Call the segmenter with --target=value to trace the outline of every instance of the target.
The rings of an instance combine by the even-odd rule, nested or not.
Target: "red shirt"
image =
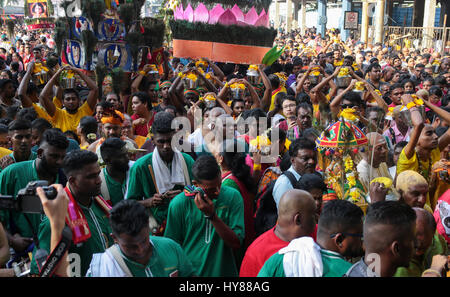
[[[243,259],[240,270],[239,277],[257,277],[260,270],[264,264],[270,257],[281,249],[287,246],[289,242],[284,241],[277,237],[274,232],[275,226],[258,237],[254,241],[248,248]],[[317,224],[313,232],[310,236],[316,241]]]
[[[148,123],[143,125],[138,125],[134,126],[134,134],[142,136],[147,137],[148,133],[149,133],[149,129],[153,123],[154,117],[153,115],[152,117]],[[133,114],[131,117],[133,121],[140,118],[140,116],[136,114]]]

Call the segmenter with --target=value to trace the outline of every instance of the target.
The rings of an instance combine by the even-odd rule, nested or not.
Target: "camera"
[[[32,181],[27,184],[26,188],[19,190],[15,198],[12,196],[0,195],[0,209],[4,209],[15,210],[19,212],[26,213],[32,213],[43,214],[44,212],[40,199],[36,192],[37,187],[42,187],[47,198],[51,200],[55,199],[57,195],[57,192],[55,188],[51,186],[49,186],[47,181],[40,180],[38,181]]]

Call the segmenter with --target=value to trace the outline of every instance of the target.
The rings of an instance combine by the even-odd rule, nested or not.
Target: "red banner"
[[[27,25],[28,30],[32,30],[45,29],[51,29],[55,27],[55,24],[49,23],[44,23],[40,24],[35,24]]]

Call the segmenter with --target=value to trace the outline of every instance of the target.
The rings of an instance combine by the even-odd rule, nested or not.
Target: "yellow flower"
[[[359,201],[360,195],[360,193],[356,190],[358,189],[352,189],[350,193],[351,200],[353,200],[355,202]]]
[[[233,83],[235,84],[230,85],[230,88],[234,89],[238,89],[236,88],[240,89],[245,90],[245,85],[243,84]]]
[[[440,61],[436,59],[437,60],[434,60],[432,64],[435,65],[440,65]]]
[[[340,69],[340,70],[338,74],[338,76],[345,76],[349,75],[349,69],[347,68],[344,68]]]
[[[189,80],[196,81],[197,80],[197,76],[195,74],[191,73],[190,72],[187,76],[186,74],[186,78],[191,79]]]
[[[339,117],[343,117],[345,120],[354,122],[355,121],[359,118],[357,117],[359,116],[355,115],[356,110],[351,108],[347,108],[343,110],[342,110],[339,116]]]
[[[356,186],[356,179],[354,175],[347,175],[347,179],[349,187],[351,188],[355,186]]]
[[[258,66],[256,65],[250,65],[248,69],[249,70],[259,71],[258,70]]]
[[[205,99],[203,100],[210,101],[215,101],[216,99],[216,97],[214,95],[210,94],[209,94],[203,98]]]
[[[370,184],[378,182],[384,184],[385,188],[390,188],[392,186],[393,182],[393,180],[389,178],[385,177],[377,177],[379,178],[374,178],[370,183]]]
[[[319,76],[320,75],[320,71],[314,71],[310,73],[312,74],[310,75],[315,76]]]

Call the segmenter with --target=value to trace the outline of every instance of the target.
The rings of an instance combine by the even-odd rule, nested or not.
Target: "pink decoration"
[[[184,18],[184,13],[183,6],[181,3],[180,5],[176,7],[174,14],[174,19],[177,20],[183,20]]]
[[[261,26],[268,27],[269,25],[269,18],[264,9],[263,9],[261,13],[260,14],[258,19],[254,25],[255,26]]]
[[[202,3],[198,5],[194,12],[194,22],[199,22],[208,23],[209,17],[209,13],[207,7]]]
[[[245,16],[245,22],[250,25],[254,25],[258,19],[259,17],[254,7],[252,7]]]
[[[220,4],[218,4],[210,11],[209,16],[209,24],[214,24],[218,22],[218,20],[220,17],[225,11]]]
[[[226,26],[231,25],[235,25],[237,24],[237,20],[235,14],[229,9],[228,9],[219,17],[218,22],[219,23]]]
[[[194,12],[192,6],[191,7],[190,3],[184,12],[184,20],[191,22],[193,22],[194,18]]]
[[[236,18],[236,20],[240,22],[244,22],[245,21],[243,12],[242,11],[237,5],[236,3],[231,10],[234,14]]]

